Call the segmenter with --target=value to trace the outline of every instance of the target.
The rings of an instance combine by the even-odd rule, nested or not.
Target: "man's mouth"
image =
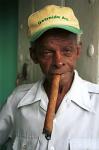
[[[64,75],[64,73],[58,72],[53,72],[55,73],[51,73],[51,75]]]

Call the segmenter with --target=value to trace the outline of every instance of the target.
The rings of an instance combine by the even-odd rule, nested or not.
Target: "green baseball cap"
[[[82,34],[82,30],[80,28],[78,20],[75,16],[74,12],[73,11],[70,7],[65,7],[53,5],[50,5],[46,6],[40,10],[36,12],[29,16],[28,21],[28,34],[30,41],[34,41],[40,37],[43,33],[50,29],[54,28],[58,28],[66,30],[76,34]]]

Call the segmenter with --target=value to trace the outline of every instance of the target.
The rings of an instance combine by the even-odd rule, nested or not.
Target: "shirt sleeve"
[[[8,99],[6,103],[4,105],[0,112],[0,146],[1,146],[5,143],[8,138],[10,134],[12,129],[13,119],[12,120],[13,116],[12,110],[11,106],[12,108],[11,101],[11,100],[13,96],[11,95]]]
[[[31,87],[32,84],[28,85],[30,86],[24,85],[20,86],[16,88],[8,99],[6,103],[4,105],[0,111],[0,146],[1,146],[7,142],[9,137],[12,137],[12,141],[13,139],[14,132],[12,132],[16,129],[13,127],[15,127],[14,125],[16,117],[15,119],[15,117],[17,113],[17,107],[19,102],[24,96]]]

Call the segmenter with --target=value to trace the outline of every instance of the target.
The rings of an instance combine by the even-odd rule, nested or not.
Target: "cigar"
[[[60,75],[54,75],[53,78],[51,86],[50,97],[49,96],[49,101],[46,114],[44,125],[43,132],[44,133],[47,140],[50,140],[51,139],[51,135],[53,127],[53,118],[54,120],[56,106],[58,94],[59,87]]]

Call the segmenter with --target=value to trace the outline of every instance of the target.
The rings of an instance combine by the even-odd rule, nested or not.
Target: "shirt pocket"
[[[39,150],[39,138],[38,137],[36,138],[32,137],[34,138],[20,137],[17,136],[14,141],[12,148],[14,150]]]
[[[71,139],[70,142],[70,150],[99,150],[99,139],[86,139],[88,138],[84,139],[83,138],[81,139]]]

